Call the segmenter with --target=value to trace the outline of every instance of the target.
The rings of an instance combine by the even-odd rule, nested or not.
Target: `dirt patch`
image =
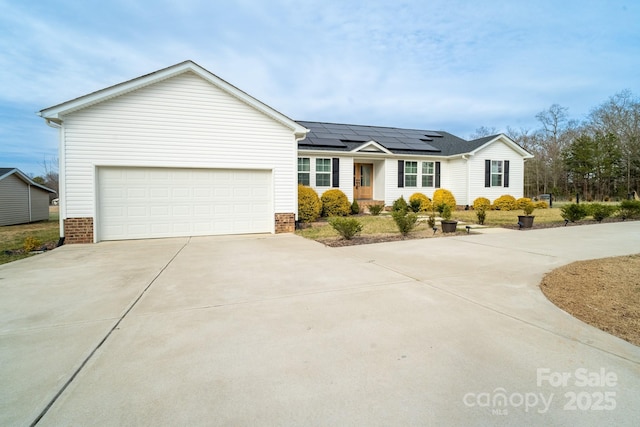
[[[576,262],[557,269],[546,275],[540,285],[542,292],[557,306],[582,321],[640,347],[640,254],[628,256]]]

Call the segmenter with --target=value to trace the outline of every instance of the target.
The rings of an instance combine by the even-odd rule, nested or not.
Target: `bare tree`
[[[484,126],[482,126],[478,128],[470,135],[469,139],[472,140],[494,135],[501,133],[494,127],[489,128]]]
[[[43,178],[44,182],[43,185],[59,193],[59,185],[58,162],[58,157],[53,157],[49,159],[45,157],[42,163],[44,174]]]

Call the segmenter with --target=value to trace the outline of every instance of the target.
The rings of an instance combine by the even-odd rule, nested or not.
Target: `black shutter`
[[[505,160],[504,163],[504,187],[509,187],[509,160]]]
[[[332,161],[332,187],[336,188],[339,187],[339,158],[333,158]]]
[[[398,188],[403,188],[404,186],[404,161],[402,160],[398,160]]]
[[[440,188],[441,186],[441,178],[440,180],[441,174],[441,162],[437,161],[439,162],[435,162],[435,188]]]
[[[491,187],[491,160],[485,160],[485,187]]]

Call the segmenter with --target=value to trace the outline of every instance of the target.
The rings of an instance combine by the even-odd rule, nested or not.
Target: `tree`
[[[58,194],[59,188],[58,158],[51,158],[48,160],[45,158],[42,163],[44,172],[43,180],[44,179],[43,185],[57,192]]]
[[[484,126],[482,126],[478,128],[470,135],[469,139],[472,140],[494,135],[501,133],[494,127],[489,128]]]
[[[616,136],[618,141],[618,146],[625,164],[625,172],[626,192],[639,189],[640,183],[640,100],[633,95],[630,90],[625,90],[613,96],[607,101],[593,110],[589,115],[590,125],[594,131],[598,131],[603,134],[612,134]]]

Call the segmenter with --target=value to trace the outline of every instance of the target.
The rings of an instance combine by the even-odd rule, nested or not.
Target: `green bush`
[[[517,209],[517,202],[514,196],[508,195],[502,195],[493,202],[493,208],[496,210],[509,211]]]
[[[596,221],[600,222],[604,219],[609,217],[613,215],[613,214],[617,209],[617,207],[612,205],[608,205],[597,203],[592,203],[588,208],[588,212]]]
[[[430,199],[425,195],[421,193],[413,193],[409,199],[409,203],[411,207],[414,212],[427,212],[432,210],[432,203]],[[417,205],[417,208],[413,207]]]
[[[437,209],[440,214],[442,219],[446,221],[450,221],[452,214],[451,208],[447,203],[443,203],[439,205]]]
[[[448,190],[440,188],[436,190],[433,195],[433,199],[432,200],[433,206],[439,206],[444,203],[449,206],[452,211],[456,209],[457,205],[455,198],[452,193]]]
[[[353,218],[332,217],[328,219],[328,221],[332,228],[338,232],[345,240],[350,240],[356,235],[362,231],[363,227],[361,223],[357,219]]]
[[[433,215],[429,215],[427,221],[427,225],[428,223],[429,228],[433,229],[435,226],[436,220],[434,216]]]
[[[476,217],[477,215],[478,224],[483,225],[486,219],[486,209],[483,207],[485,206],[480,206],[479,208],[475,209]]]
[[[368,206],[368,209],[371,214],[371,215],[376,216],[380,214],[384,208],[384,204],[376,204]]]
[[[417,214],[413,212],[408,212],[405,210],[392,211],[392,216],[401,234],[405,236],[412,230],[413,230],[416,225],[418,218]]]
[[[321,209],[322,207],[321,202],[316,192],[312,188],[301,185],[298,185],[298,219],[303,222],[312,222],[318,219],[321,213]]]
[[[621,218],[626,219],[631,219],[635,218],[640,217],[640,201],[634,200],[625,200],[620,203],[618,210],[618,214]]]
[[[329,216],[346,216],[350,214],[351,210],[351,206],[345,194],[340,189],[332,189],[324,192],[321,197],[322,207],[322,216],[326,217]]]
[[[396,199],[393,203],[392,208],[392,212],[407,212],[409,208],[409,207],[406,201],[402,195],[400,198]]]
[[[486,210],[490,209],[491,205],[491,203],[489,199],[483,197],[479,197],[474,200],[473,205],[473,209],[475,210],[482,209]]]
[[[360,210],[360,209],[359,205],[355,199],[354,200],[352,203],[350,208],[351,212],[352,215],[356,215],[359,214]]]
[[[573,222],[578,221],[586,217],[588,213],[586,208],[584,204],[567,204],[561,207],[561,216],[566,220]]]

